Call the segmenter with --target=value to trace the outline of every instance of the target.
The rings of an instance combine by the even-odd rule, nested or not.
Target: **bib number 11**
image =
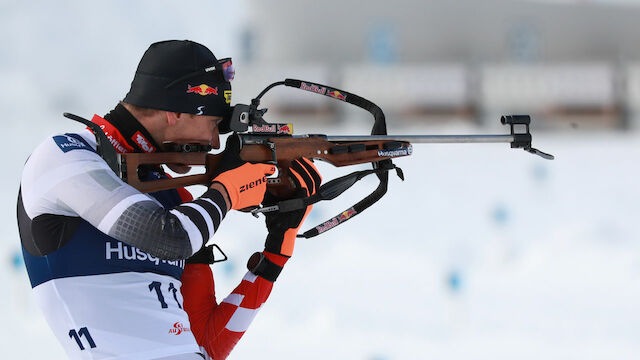
[[[76,342],[80,349],[81,350],[85,350],[85,348],[81,340],[82,337],[84,337],[88,343],[91,348],[95,348],[97,346],[96,345],[89,332],[87,328],[88,327],[82,327],[77,331],[73,329],[69,331],[69,337],[75,339]]]
[[[165,298],[161,289],[161,283],[156,281],[152,281],[148,286],[150,292],[156,291],[155,292],[162,309],[168,308],[168,304],[166,303]],[[178,299],[177,294],[178,290],[173,283],[169,283],[168,291],[173,297],[178,308],[183,309]]]

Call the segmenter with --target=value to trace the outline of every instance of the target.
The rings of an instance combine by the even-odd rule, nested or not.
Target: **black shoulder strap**
[[[97,151],[98,155],[100,155],[114,172],[115,172],[117,176],[121,177],[121,165],[119,159],[119,155],[98,124],[95,123],[76,115],[66,112],[62,115],[68,118],[81,123],[89,127],[94,133],[96,137]]]

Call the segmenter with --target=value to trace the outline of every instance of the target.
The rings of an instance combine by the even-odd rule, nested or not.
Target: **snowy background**
[[[562,131],[537,131],[534,125],[534,146],[558,157],[550,162],[502,144],[466,145],[414,145],[414,156],[395,161],[405,170],[406,182],[391,177],[389,195],[360,216],[317,238],[298,241],[295,254],[275,286],[272,296],[229,358],[304,359],[634,359],[640,351],[640,232],[635,222],[640,218],[640,191],[637,184],[640,135],[638,131],[566,129]],[[126,92],[140,56],[151,42],[172,38],[197,40],[211,47],[220,58],[240,51],[234,42],[248,13],[242,2],[224,3],[194,1],[178,5],[168,1],[36,1],[24,2],[0,0],[0,105],[5,115],[0,124],[5,140],[6,174],[3,178],[1,215],[6,219],[0,230],[0,282],[8,288],[8,296],[1,297],[0,347],[5,358],[64,359],[64,355],[34,304],[21,257],[14,209],[22,165],[34,146],[51,133],[81,128],[60,116],[64,110],[86,116],[107,113]],[[243,213],[229,214],[216,241],[232,259],[213,267],[220,299],[232,290],[245,272],[244,263],[250,254],[261,249],[265,233],[263,222]],[[449,133],[453,134],[502,133],[502,128],[485,129],[465,122],[422,124],[388,118],[389,134]],[[317,206],[307,222],[308,227],[328,219],[374,188],[376,182],[370,179],[335,202]],[[297,133],[362,134],[367,131],[365,122],[344,128],[329,122],[296,124]],[[324,178],[329,179],[348,171],[320,165]],[[243,91],[256,94],[265,84]]]

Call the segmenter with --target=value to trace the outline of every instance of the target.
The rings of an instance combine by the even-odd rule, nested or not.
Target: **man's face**
[[[165,141],[183,144],[190,143],[196,143],[210,145],[215,149],[219,149],[220,145],[218,125],[222,120],[222,117],[218,116],[194,115],[192,114],[181,113],[175,115],[175,124],[167,128],[167,132],[165,137]]]

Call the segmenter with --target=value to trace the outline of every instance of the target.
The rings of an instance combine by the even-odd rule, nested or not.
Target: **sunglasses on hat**
[[[218,73],[220,79],[230,83],[234,79],[235,75],[235,71],[232,62],[231,57],[218,60],[216,65],[197,71],[187,74],[173,81],[164,87],[168,88],[182,81],[186,80],[190,78],[209,73]]]

